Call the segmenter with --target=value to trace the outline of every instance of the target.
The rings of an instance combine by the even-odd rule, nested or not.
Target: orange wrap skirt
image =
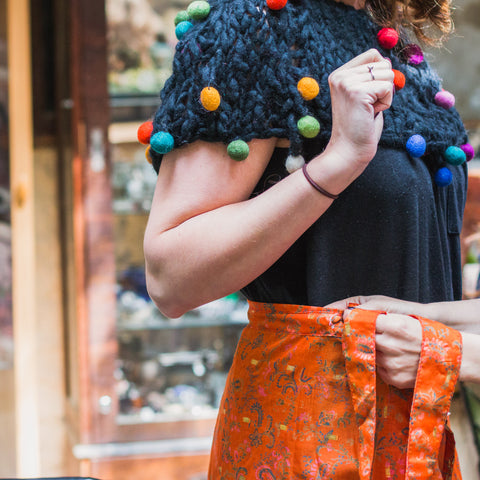
[[[459,372],[462,346],[460,333],[439,323],[418,317],[423,329],[422,349],[415,388],[402,390],[385,384],[376,374],[375,353],[375,321],[380,312],[351,308],[344,321],[341,311],[309,306],[251,303],[249,310],[249,323],[243,331],[229,375],[215,430],[208,479],[213,480],[278,480],[295,479],[314,480],[327,479],[364,480],[397,479],[420,480],[461,479],[452,433],[448,426],[449,409]]]

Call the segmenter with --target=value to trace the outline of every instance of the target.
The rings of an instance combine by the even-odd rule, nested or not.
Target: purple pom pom
[[[474,150],[471,144],[467,143],[465,144],[460,146],[460,147],[464,152],[466,156],[466,160],[469,161],[474,158],[475,154]]]
[[[423,62],[424,58],[424,57],[423,53],[420,47],[416,44],[408,44],[405,48],[404,54],[406,57],[409,63],[413,65],[418,65]]]
[[[436,94],[434,100],[437,105],[442,107],[446,109],[449,109],[455,105],[455,99],[454,95],[444,89]]]

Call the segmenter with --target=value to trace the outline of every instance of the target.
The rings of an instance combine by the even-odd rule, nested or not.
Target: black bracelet
[[[319,192],[325,196],[329,198],[334,200],[340,197],[339,196],[339,195],[332,194],[327,191],[318,185],[309,175],[306,168],[307,164],[305,163],[302,168],[302,171],[305,177],[310,184]]]

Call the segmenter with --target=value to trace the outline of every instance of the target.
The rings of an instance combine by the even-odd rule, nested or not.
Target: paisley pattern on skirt
[[[448,415],[461,361],[461,336],[458,332],[439,323],[418,317],[423,329],[422,350],[415,388],[402,390],[386,385],[375,373],[375,321],[379,313],[352,307],[344,321],[341,311],[305,306],[255,303],[250,302],[249,324],[243,331],[228,379],[217,421],[212,450],[209,475],[209,480],[276,480],[297,479],[306,480],[335,479],[356,480],[398,479],[419,480],[461,479],[452,433],[448,426]]]

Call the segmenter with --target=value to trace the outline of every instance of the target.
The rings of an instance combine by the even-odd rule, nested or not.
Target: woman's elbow
[[[162,314],[169,318],[178,318],[188,311],[188,308],[184,306],[182,301],[179,297],[173,285],[172,280],[166,272],[166,259],[163,259],[158,250],[146,238],[144,244],[145,266],[145,271],[147,291],[150,297]]]
[[[182,304],[182,303],[170,287],[167,279],[163,280],[161,275],[151,274],[147,266],[146,271],[146,278],[147,292],[154,303],[163,315],[169,318],[178,318],[187,312],[188,308]]]

